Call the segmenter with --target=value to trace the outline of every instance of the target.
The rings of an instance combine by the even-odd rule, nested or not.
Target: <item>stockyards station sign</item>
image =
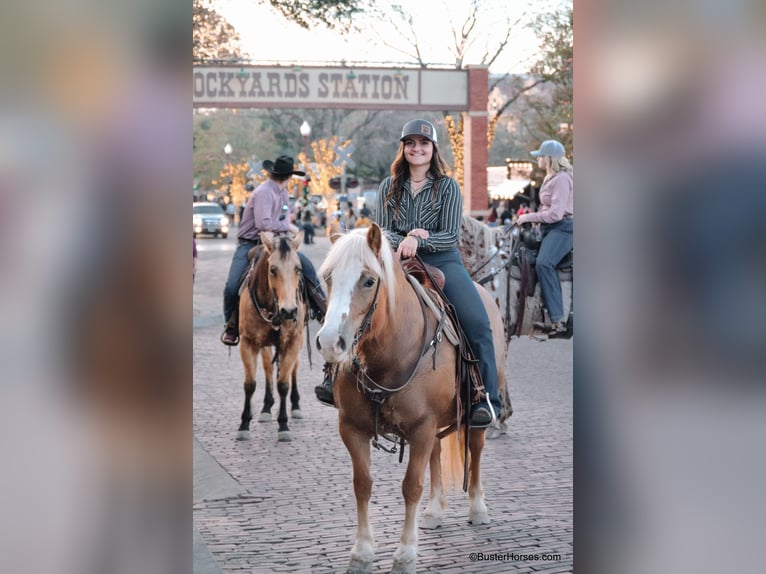
[[[316,107],[371,109],[434,110],[468,111],[469,99],[468,73],[464,70],[457,70],[374,68],[353,68],[347,67],[325,68],[240,66],[195,66],[193,73],[193,103],[195,107],[311,108]]]

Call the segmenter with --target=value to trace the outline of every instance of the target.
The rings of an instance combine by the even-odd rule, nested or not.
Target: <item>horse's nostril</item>
[[[280,315],[283,319],[288,320],[293,320],[297,318],[297,309],[288,310],[284,309],[280,309]]]
[[[319,336],[317,336],[315,341],[317,350],[321,350],[322,347],[319,338]]]
[[[345,351],[346,349],[346,345],[345,340],[343,337],[339,337],[339,341],[338,342],[340,347],[342,351]]]

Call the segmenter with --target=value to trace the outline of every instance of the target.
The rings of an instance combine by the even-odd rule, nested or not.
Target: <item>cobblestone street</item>
[[[303,348],[298,379],[303,419],[289,421],[294,440],[285,444],[277,441],[277,422],[256,423],[263,399],[262,369],[258,371],[250,442],[235,440],[244,398],[243,371],[237,346],[230,350],[218,341],[222,329],[221,294],[236,240],[234,230],[230,239],[198,239],[199,257],[194,293],[194,503],[195,573],[345,572],[355,533],[356,514],[351,477],[350,458],[338,435],[336,410],[317,403],[312,389],[322,378],[322,357],[314,349],[310,368],[307,350]],[[492,522],[481,527],[468,525],[468,496],[460,490],[449,493],[443,526],[435,530],[419,530],[418,571],[444,574],[473,572],[570,573],[573,557],[572,340],[539,341],[523,338],[510,341],[507,370],[514,412],[505,435],[487,442],[482,461],[483,484]],[[405,510],[400,490],[408,456],[401,465],[396,455],[372,449],[373,492],[369,511],[376,543],[375,572],[389,572],[398,542]],[[559,560],[469,560],[470,553],[559,554]],[[300,247],[318,268],[329,247],[329,240],[317,234],[316,244]],[[319,327],[314,321],[310,326],[312,340]],[[420,508],[425,508],[428,490],[427,482]]]

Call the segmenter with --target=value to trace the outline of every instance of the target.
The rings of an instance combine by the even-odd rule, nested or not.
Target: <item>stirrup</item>
[[[486,404],[478,403],[472,407],[469,417],[469,426],[472,428],[486,428],[491,426],[496,423],[497,417],[494,407],[491,401],[487,399]],[[482,417],[477,417],[476,421],[473,420],[474,415],[481,413]]]
[[[222,334],[220,338],[221,342],[226,345],[231,346],[237,346],[240,340],[238,332],[238,329],[232,328],[227,327]]]

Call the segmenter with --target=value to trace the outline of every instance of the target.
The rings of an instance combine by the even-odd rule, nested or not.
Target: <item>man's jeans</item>
[[[536,260],[536,271],[543,298],[549,314],[551,322],[565,321],[561,288],[556,267],[561,261],[573,248],[573,219],[569,218],[552,224],[545,224],[541,226],[543,238]]]

